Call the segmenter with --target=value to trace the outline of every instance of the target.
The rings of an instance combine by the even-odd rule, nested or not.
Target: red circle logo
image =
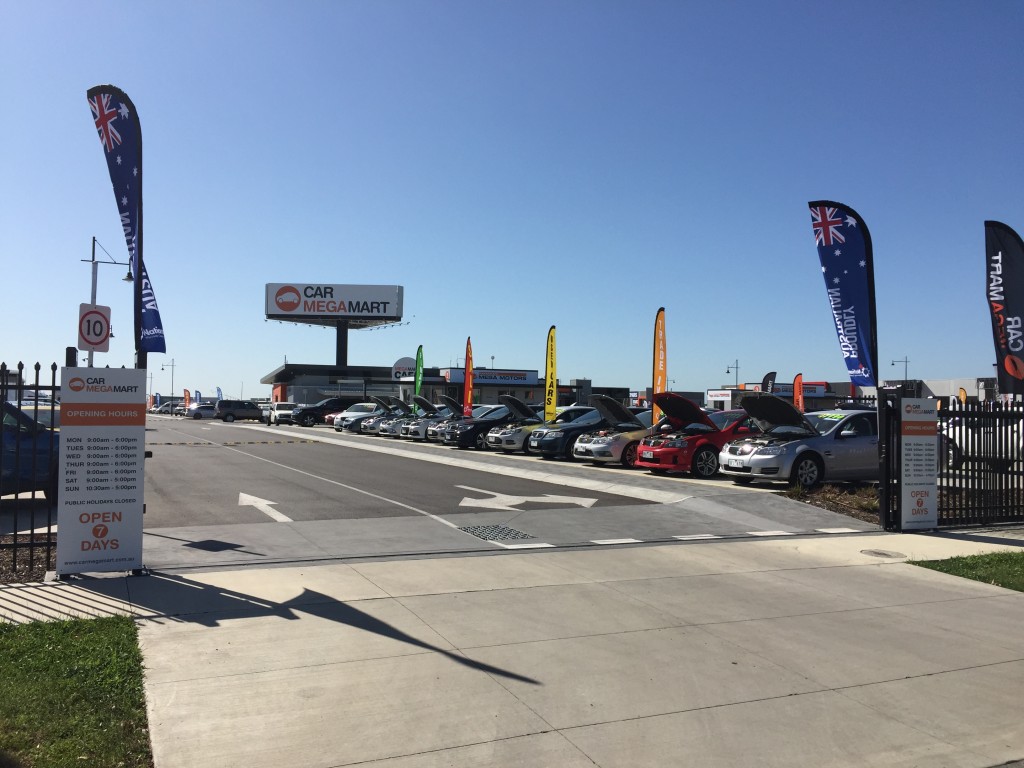
[[[1012,355],[1008,355],[1004,361],[1004,367],[1009,375],[1018,380],[1024,380],[1024,362],[1019,357]]]
[[[73,391],[77,392],[82,390],[85,388],[85,384],[84,380],[78,377],[75,377],[70,380],[68,384],[69,388]]]
[[[108,533],[108,527],[103,524],[96,524],[92,529],[92,533],[95,538],[100,539],[106,537]]]
[[[301,302],[299,291],[293,286],[288,285],[280,287],[275,295],[275,304],[279,310],[286,312],[291,312],[298,308]]]

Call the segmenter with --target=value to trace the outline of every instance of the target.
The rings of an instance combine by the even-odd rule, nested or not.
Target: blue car
[[[59,433],[46,427],[13,403],[3,401],[3,421],[0,427],[0,443],[2,447],[2,460],[0,464],[0,495],[42,491],[48,500],[55,502],[57,493]]]

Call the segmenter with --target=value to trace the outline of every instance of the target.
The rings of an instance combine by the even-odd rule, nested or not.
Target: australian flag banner
[[[111,85],[101,85],[88,89],[87,96],[94,121],[105,155],[135,280],[135,351],[166,353],[164,332],[154,292],[143,258],[142,149],[140,120],[133,104],[123,91]]]
[[[996,367],[998,388],[1000,395],[1024,395],[1024,328],[1021,323],[1024,316],[1024,242],[1016,232],[1006,225],[995,221],[985,221],[985,227],[987,283],[986,288],[991,318],[997,363]]]
[[[852,209],[842,204],[829,201],[809,202],[813,232],[830,305],[841,349],[853,385],[877,387],[876,371],[877,346],[872,244],[868,230],[861,217]]]

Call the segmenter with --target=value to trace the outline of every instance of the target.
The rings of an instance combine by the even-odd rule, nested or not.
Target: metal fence
[[[1024,408],[1021,403],[1005,404],[987,401],[962,404],[938,410],[938,457],[937,478],[938,525],[942,527],[1018,524],[1024,521]],[[898,529],[900,516],[900,395],[887,392],[880,409],[880,459],[882,466],[880,489],[881,525],[888,530]]]
[[[57,511],[56,502],[58,459],[59,402],[58,367],[55,363],[46,368],[37,363],[28,369],[21,362],[12,368],[0,361],[0,401],[3,407],[3,421],[0,430],[2,453],[0,472],[0,580],[19,580],[26,575],[52,570],[55,564]]]

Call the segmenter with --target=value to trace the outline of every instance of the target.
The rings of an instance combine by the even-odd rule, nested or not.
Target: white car
[[[573,445],[573,457],[578,460],[591,462],[595,464],[620,463],[627,468],[633,469],[637,463],[640,440],[657,432],[652,427],[653,411],[648,410],[635,414],[614,399],[603,395],[593,395],[590,401],[601,415],[608,426],[596,431],[586,433],[579,436]],[[663,417],[664,423],[670,423],[667,417]]]
[[[296,405],[295,403],[287,402],[270,402],[265,422],[269,425],[278,425],[284,423],[292,423],[292,412]]]
[[[151,409],[149,413],[158,414],[173,414],[174,408],[174,403],[166,402]]]
[[[379,404],[372,402],[362,402],[354,404],[343,411],[336,414],[332,422],[335,431],[343,431],[345,421],[356,416],[364,416],[372,413],[380,408]]]

